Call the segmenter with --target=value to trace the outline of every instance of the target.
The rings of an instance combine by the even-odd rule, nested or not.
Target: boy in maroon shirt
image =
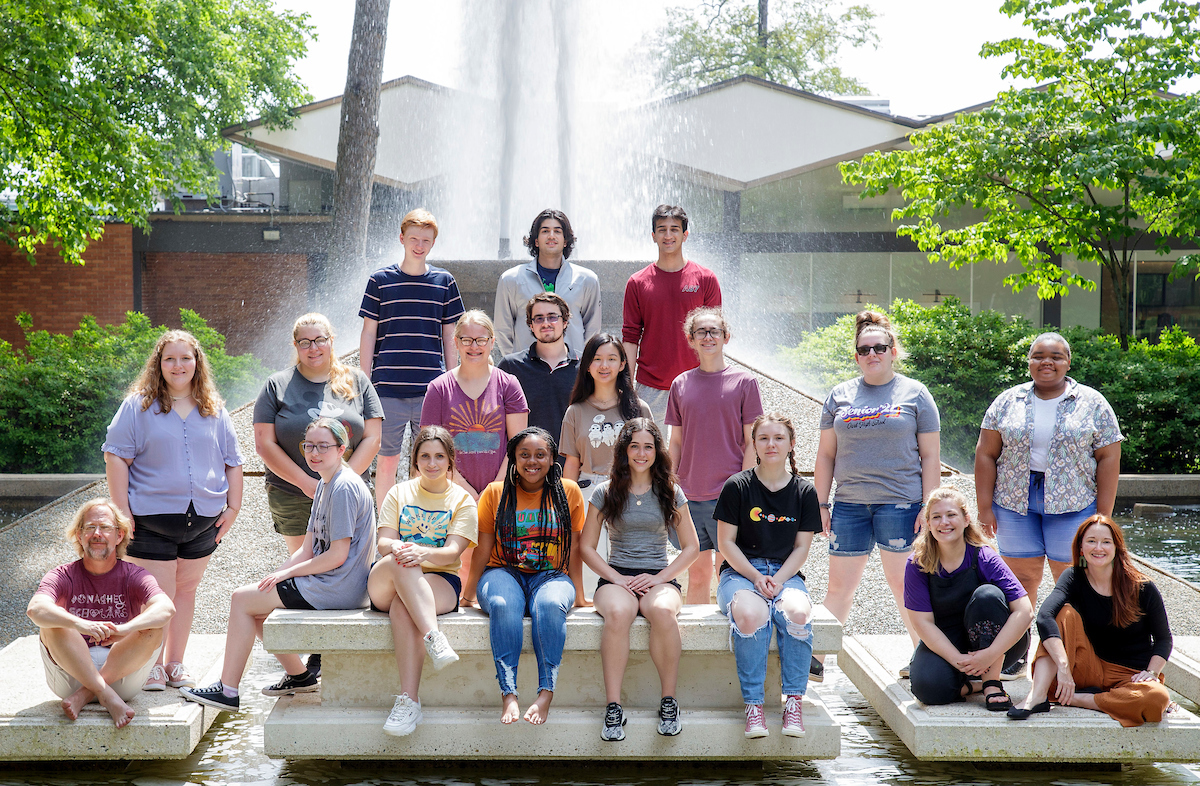
[[[631,276],[626,285],[623,312],[623,342],[639,397],[649,405],[657,423],[662,429],[671,384],[678,375],[698,365],[697,357],[684,338],[683,323],[688,313],[699,306],[721,306],[721,291],[716,275],[709,270],[684,258],[683,245],[688,235],[688,219],[684,210],[679,206],[659,205],[652,215],[652,238],[658,247],[657,261]]]
[[[86,704],[97,700],[109,713],[118,729],[127,725],[136,713],[126,703],[140,691],[161,649],[164,628],[176,611],[171,601],[147,571],[123,559],[133,526],[110,499],[98,498],[85,503],[74,516],[65,536],[82,559],[52,569],[42,580],[27,609],[28,617],[40,628],[40,646],[48,685],[62,700],[63,712],[74,721]]]

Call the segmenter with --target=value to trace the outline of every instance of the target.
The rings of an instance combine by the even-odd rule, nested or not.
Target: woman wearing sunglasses
[[[865,310],[856,316],[854,357],[863,375],[834,387],[826,400],[822,412],[814,481],[821,509],[822,525],[830,545],[829,586],[823,603],[844,625],[851,610],[854,594],[874,546],[879,545],[882,566],[900,615],[915,648],[918,640],[903,601],[905,565],[920,527],[919,517],[923,500],[940,485],[940,420],[936,405],[924,384],[893,371],[895,361],[906,356],[886,315]],[[837,481],[836,503],[830,500],[832,484]],[[908,677],[908,666],[899,675]]]
[[[429,386],[422,408],[421,426],[439,425],[447,429],[453,437],[455,455],[454,482],[464,488],[476,502],[488,484],[504,480],[507,468],[506,449],[510,438],[527,427],[529,409],[519,381],[514,376],[492,366],[490,358],[495,339],[495,330],[491,320],[482,310],[466,311],[455,326],[454,337],[460,360],[459,365],[436,378]],[[469,549],[462,554],[463,601],[474,603],[475,587],[467,576],[473,550]]]
[[[310,423],[317,417],[330,417],[342,423],[348,432],[347,464],[370,485],[370,465],[380,447],[383,411],[378,395],[366,375],[360,369],[347,367],[338,360],[334,347],[334,332],[328,318],[318,313],[309,313],[298,318],[293,327],[294,365],[270,376],[256,400],[253,413],[255,449],[264,462],[268,504],[275,530],[283,536],[289,554],[294,554],[304,541],[319,476],[307,464],[299,446]]]

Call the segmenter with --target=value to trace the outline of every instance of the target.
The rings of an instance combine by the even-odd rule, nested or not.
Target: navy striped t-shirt
[[[397,263],[374,272],[368,280],[359,315],[378,322],[371,378],[379,397],[406,398],[424,396],[429,383],[443,372],[442,326],[455,322],[465,312],[455,279],[449,271],[429,265],[425,274],[418,276],[403,273]]]

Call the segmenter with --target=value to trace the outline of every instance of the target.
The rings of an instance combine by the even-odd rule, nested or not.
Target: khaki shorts
[[[38,640],[48,686],[59,698],[67,698],[81,687],[81,683],[68,673],[54,661],[44,643]],[[110,685],[124,701],[129,701],[140,692],[158,658],[162,646],[159,646],[143,667]],[[102,667],[108,658],[110,647],[93,646],[89,648],[92,660],[98,670]]]
[[[267,485],[267,498],[274,528],[277,533],[286,536],[304,536],[307,532],[313,500],[306,496],[296,496],[273,486]]]

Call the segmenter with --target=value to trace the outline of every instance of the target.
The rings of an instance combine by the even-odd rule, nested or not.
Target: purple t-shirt
[[[507,453],[506,415],[529,411],[521,386],[515,377],[494,367],[487,385],[478,399],[471,399],[464,392],[451,372],[445,372],[430,383],[422,406],[421,426],[440,425],[448,429],[454,440],[456,467],[465,480],[479,493],[495,479]]]
[[[965,570],[970,570],[976,559],[985,582],[995,585],[1001,590],[1009,603],[1028,594],[1008,567],[994,550],[987,546],[973,546],[968,544],[963,562],[954,572],[947,572],[939,567],[938,576],[945,577],[956,575]],[[904,603],[907,610],[919,612],[933,612],[930,595],[929,574],[922,571],[910,556],[905,568],[904,593]]]
[[[677,377],[671,385],[665,418],[666,425],[682,428],[683,437],[679,465],[675,470],[684,493],[691,502],[718,499],[726,480],[742,470],[745,447],[744,426],[752,423],[763,411],[757,378],[749,372],[728,366],[723,371],[706,373],[697,368],[685,372]]]
[[[121,625],[141,614],[144,606],[154,596],[163,592],[152,575],[141,567],[119,558],[113,569],[103,574],[91,574],[83,567],[83,559],[55,567],[43,577],[35,594],[49,595],[56,604],[79,618],[90,621],[96,620],[110,622],[115,625]],[[89,638],[90,645],[95,647],[98,643]]]

